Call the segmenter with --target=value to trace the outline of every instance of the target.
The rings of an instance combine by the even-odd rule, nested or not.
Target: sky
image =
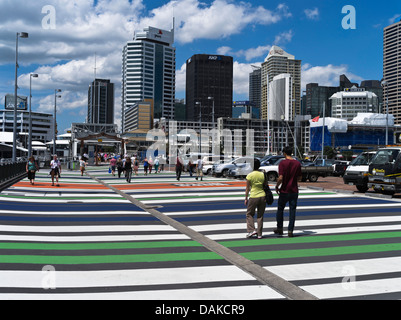
[[[59,133],[63,133],[70,127],[72,122],[85,122],[87,111],[87,90],[95,75],[95,60],[97,78],[109,79],[115,83],[115,122],[121,124],[121,77],[122,47],[134,37],[134,32],[149,26],[167,30],[171,30],[175,16],[176,76],[176,98],[185,99],[185,62],[194,54],[213,54],[228,55],[234,58],[233,100],[248,100],[249,76],[253,65],[260,66],[273,45],[278,45],[297,59],[302,60],[302,91],[308,83],[315,82],[321,85],[337,85],[340,74],[346,74],[352,82],[382,79],[383,43],[383,28],[401,19],[401,0],[383,0],[379,2],[371,0],[241,0],[176,0],[172,1],[146,0],[0,0],[0,108],[4,108],[4,96],[14,91],[16,32],[29,32],[29,38],[19,40],[18,94],[28,96],[30,73],[37,73],[40,77],[32,79],[32,111],[53,113],[55,89],[62,89],[61,96],[57,101],[57,117]]]

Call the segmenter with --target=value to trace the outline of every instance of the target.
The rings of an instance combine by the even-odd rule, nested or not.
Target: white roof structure
[[[287,57],[288,59],[295,60],[295,56],[290,54],[286,52],[281,48],[275,45],[271,48],[271,49],[268,55],[265,59],[266,62],[270,57],[276,56],[281,57]]]
[[[0,143],[13,143],[13,132],[0,132]]]

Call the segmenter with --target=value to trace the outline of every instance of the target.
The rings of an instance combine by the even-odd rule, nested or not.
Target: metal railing
[[[26,171],[26,162],[16,162],[12,163],[6,163],[0,164],[0,183],[2,183],[22,175],[27,172]]]

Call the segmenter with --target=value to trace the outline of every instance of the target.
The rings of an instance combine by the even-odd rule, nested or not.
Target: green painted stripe
[[[189,199],[193,200],[205,198],[239,198],[243,199],[244,195],[242,194],[238,194],[240,195],[212,195],[198,196],[194,195],[190,196],[166,197],[143,198],[138,198],[137,200],[141,201],[158,200],[164,200],[185,199]],[[315,196],[316,195],[332,195],[336,193],[326,192],[322,192],[324,193],[301,193],[300,196],[311,195]],[[276,195],[278,194],[274,193],[272,194],[278,196]]]
[[[6,255],[0,256],[0,263],[21,264],[57,265],[61,264],[66,265],[93,264],[127,263],[152,262],[186,261],[215,260],[221,260],[223,258],[213,252],[205,252],[201,253],[196,252],[192,253],[178,253],[156,254],[121,255],[88,256],[52,256],[18,255]]]
[[[396,244],[365,245],[355,246],[347,246],[327,248],[319,248],[305,249],[291,250],[269,251],[251,252],[245,253],[240,254],[250,260],[267,260],[276,259],[293,258],[316,257],[344,255],[367,253],[389,252],[394,251],[401,251],[401,244]]]
[[[51,243],[0,243],[0,249],[23,250],[67,250],[71,251],[82,250],[97,250],[120,249],[142,249],[161,248],[196,247],[201,247],[202,245],[197,242],[193,241],[158,241],[156,242],[131,242],[109,243],[76,243],[72,244],[66,243],[61,244]]]
[[[332,242],[337,241],[367,240],[375,239],[396,238],[401,237],[401,232],[394,231],[396,232],[384,232],[366,233],[362,233],[339,235],[315,236],[304,236],[291,238],[285,237],[280,238],[254,239],[248,239],[236,241],[228,241],[218,242],[222,245],[231,248],[239,247],[256,246],[281,245],[303,244],[308,243]]]
[[[57,197],[45,196],[24,196],[10,195],[6,195],[0,194],[0,198],[30,199],[43,199],[44,201],[49,200],[127,200],[120,196],[114,197],[103,196],[99,197],[91,197],[87,196],[83,197],[67,197],[61,196]]]

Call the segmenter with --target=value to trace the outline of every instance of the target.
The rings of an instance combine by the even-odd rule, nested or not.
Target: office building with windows
[[[300,114],[301,110],[301,60],[296,60],[294,56],[286,52],[278,46],[273,46],[265,60],[262,64],[261,77],[261,105],[262,103],[261,109],[262,119],[267,119],[269,106],[269,101],[271,101],[270,92],[270,85],[274,78],[275,77],[281,74],[288,74],[292,77],[291,102],[291,113],[294,117]]]
[[[114,84],[109,81],[111,80],[99,79],[95,79],[90,85],[88,91],[88,108],[87,123],[94,124],[114,124]]]
[[[249,74],[249,101],[257,107],[260,108],[261,104],[261,68],[253,66],[252,67],[254,68],[253,72]]]
[[[188,121],[198,121],[201,115],[201,121],[217,122],[217,118],[222,117],[232,117],[233,89],[233,58],[228,56],[201,54],[196,54],[186,61],[186,117]],[[213,105],[214,107],[214,115],[213,112]]]
[[[135,33],[133,40],[127,42],[123,49],[122,76],[122,131],[125,132],[125,115],[127,110],[136,103],[149,99],[153,99],[154,111],[154,118],[159,119],[163,117],[169,119],[174,119],[175,85],[175,48],[173,47],[174,39],[174,29],[168,31],[152,27],[149,27],[140,32]]]
[[[385,28],[384,27],[383,48],[383,79],[387,84],[383,86],[383,112],[386,112],[386,103],[388,97],[388,113],[394,115],[395,119],[395,124],[401,124],[401,21],[399,21]]]

